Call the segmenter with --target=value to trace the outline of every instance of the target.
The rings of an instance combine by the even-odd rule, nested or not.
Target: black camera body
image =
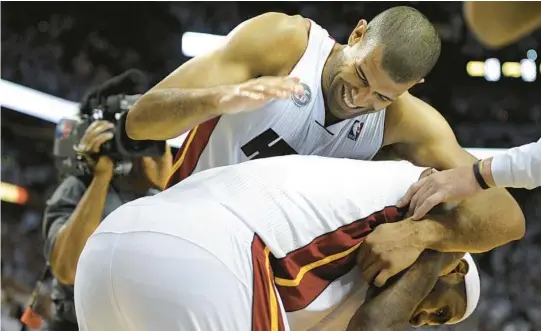
[[[57,125],[53,153],[55,157],[57,168],[62,174],[79,176],[92,174],[92,169],[83,156],[76,153],[75,148],[81,140],[86,130],[94,121],[104,120],[114,124],[113,138],[102,145],[98,156],[105,155],[111,158],[115,164],[114,175],[126,175],[131,171],[133,159],[146,156],[153,157],[159,157],[165,153],[166,143],[162,141],[136,141],[129,138],[126,133],[125,126],[127,113],[141,95],[125,95],[121,94],[110,96],[101,100],[95,99],[91,100],[91,104],[85,112],[82,108],[80,115],[74,118],[63,118]]]

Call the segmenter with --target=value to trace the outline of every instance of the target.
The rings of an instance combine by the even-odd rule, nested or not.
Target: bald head
[[[404,83],[418,81],[426,76],[433,68],[439,57],[441,49],[441,41],[435,28],[427,18],[416,9],[405,6],[391,8],[381,13],[369,22],[364,41],[383,46],[382,67],[395,83]]]

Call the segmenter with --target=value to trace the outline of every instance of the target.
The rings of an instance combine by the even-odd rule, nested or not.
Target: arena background
[[[158,81],[190,57],[186,56],[199,51],[201,35],[185,34],[191,32],[225,35],[241,21],[268,11],[277,11],[309,17],[325,27],[338,42],[345,42],[350,31],[361,18],[370,19],[383,10],[397,4],[406,4],[418,8],[436,25],[443,41],[442,55],[435,69],[421,86],[415,87],[413,92],[439,110],[452,126],[462,146],[481,148],[507,148],[537,140],[541,135],[541,71],[537,54],[541,52],[541,30],[509,47],[496,51],[483,48],[466,29],[462,15],[462,2],[343,2],[229,2],[1,2],[1,49],[2,200],[2,330],[19,330],[18,318],[43,267],[42,242],[40,227],[44,203],[57,184],[57,174],[53,164],[52,149],[55,125],[53,121],[74,109],[86,90],[130,68],[144,70],[152,84]],[[482,298],[478,310],[468,322],[455,327],[442,327],[438,329],[482,331],[494,330],[513,331],[541,330],[541,189],[531,191],[511,190],[524,209],[528,225],[526,238],[476,257],[482,269]],[[48,315],[47,284],[42,288],[41,313]]]

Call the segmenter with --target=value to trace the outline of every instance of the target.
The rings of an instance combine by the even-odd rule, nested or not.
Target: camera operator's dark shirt
[[[43,227],[43,234],[45,237],[45,256],[48,262],[51,256],[53,247],[59,230],[68,220],[74,211],[77,205],[82,198],[90,183],[93,178],[80,178],[71,176],[66,178],[59,186],[51,197],[47,202],[47,206],[44,214]],[[52,299],[55,304],[55,314],[53,324],[57,323],[67,324],[76,323],[75,311],[73,301],[73,286],[62,284],[55,278],[53,285]],[[117,208],[125,203],[132,201],[141,197],[156,194],[158,190],[149,190],[144,194],[135,194],[131,192],[126,192],[115,188],[114,179],[109,188],[108,194],[103,211],[102,220]],[[58,328],[49,327],[52,329],[58,329],[67,330],[71,328],[62,326]]]

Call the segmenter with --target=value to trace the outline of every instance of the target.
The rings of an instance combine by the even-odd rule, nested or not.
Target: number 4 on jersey
[[[284,141],[274,130],[270,128],[241,147],[241,149],[246,156],[251,160],[255,159],[294,154],[298,154],[295,150]]]

